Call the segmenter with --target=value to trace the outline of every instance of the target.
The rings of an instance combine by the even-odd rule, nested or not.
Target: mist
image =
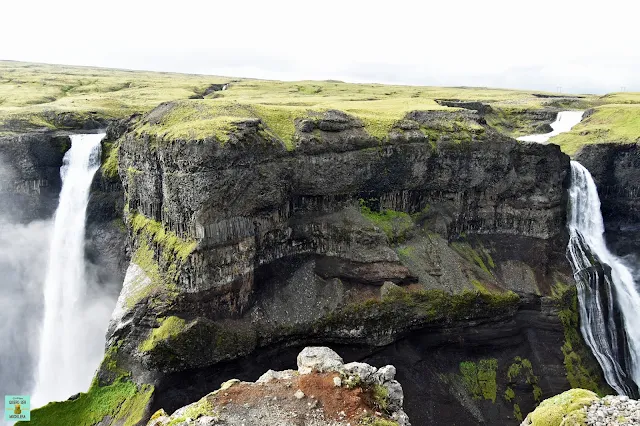
[[[0,158],[0,289],[0,394],[33,395],[38,384],[38,376],[44,315],[44,286],[50,262],[57,262],[57,254],[50,252],[54,224],[53,217],[34,219],[35,207],[41,202],[40,195],[23,182],[14,164]],[[86,391],[103,356],[106,330],[117,296],[113,290],[122,284],[117,282],[115,276],[105,276],[99,267],[87,260],[86,255],[77,267],[83,270],[83,294],[79,295],[81,306],[74,310],[73,323],[77,324],[76,331],[68,329],[74,350],[83,353],[83,359],[73,374],[59,370],[59,365],[47,366],[60,378],[54,387],[69,390],[55,399],[66,399],[76,392]],[[49,399],[38,402],[32,400],[32,408],[47,403]]]
[[[3,289],[0,293],[0,310],[1,314],[0,329],[0,394],[29,394],[34,384],[33,372],[37,357],[39,338],[39,330],[42,319],[42,285],[46,271],[51,225],[51,220],[32,222],[28,224],[11,223],[4,216],[0,221],[0,274]]]

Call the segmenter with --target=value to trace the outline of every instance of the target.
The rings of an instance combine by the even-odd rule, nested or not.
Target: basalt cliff
[[[296,122],[294,149],[287,148],[259,118],[240,121],[225,143],[216,138],[167,138],[144,130],[176,106],[168,103],[122,127],[114,146],[124,197],[124,217],[129,235],[126,247],[132,258],[108,333],[108,348],[94,385],[98,388],[113,386],[126,378],[139,385],[145,403],[136,408],[142,422],[160,407],[169,413],[206,395],[227,379],[255,380],[264,370],[290,368],[293,355],[306,345],[330,345],[347,360],[396,365],[405,393],[405,409],[413,424],[516,424],[543,399],[574,386],[603,390],[602,375],[579,335],[573,282],[565,254],[569,158],[556,146],[519,143],[492,130],[476,112],[412,112],[394,126],[385,141],[370,136],[359,119],[335,110]]]
[[[394,364],[404,391],[404,408],[413,425],[517,424],[544,399],[576,386],[607,393],[599,368],[580,336],[573,277],[565,256],[569,158],[556,146],[517,142],[489,127],[481,114],[471,111],[414,111],[395,123],[384,140],[371,135],[358,117],[332,110],[296,121],[292,144],[284,143],[266,122],[255,117],[236,121],[224,141],[217,135],[177,137],[149,131],[178,105],[166,102],[148,114],[110,123],[103,149],[104,163],[93,184],[88,221],[90,244],[86,250],[110,275],[127,273],[107,335],[105,358],[88,393],[34,412],[35,421],[69,414],[68,406],[105,394],[114,395],[114,403],[95,424],[146,424],[159,408],[170,413],[200,399],[231,378],[254,382],[265,370],[294,368],[295,355],[307,345],[331,346],[346,362],[359,361],[375,365]],[[2,193],[36,205],[45,216],[60,184],[57,172],[66,142],[52,133],[37,133],[23,140],[31,162],[16,164],[15,185]],[[7,136],[2,143],[16,147],[16,136]],[[43,148],[49,152],[41,162],[38,155]]]

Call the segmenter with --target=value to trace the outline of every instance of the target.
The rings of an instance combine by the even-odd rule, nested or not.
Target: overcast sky
[[[338,79],[346,81],[433,85],[456,85],[524,88],[553,91],[602,93],[621,90],[640,91],[640,33],[637,22],[640,10],[635,1],[546,0],[526,1],[477,0],[393,1],[328,0],[314,1],[257,0],[213,1],[112,0],[101,2],[66,0],[4,0],[0,30],[0,58],[29,61],[293,80],[304,79]]]

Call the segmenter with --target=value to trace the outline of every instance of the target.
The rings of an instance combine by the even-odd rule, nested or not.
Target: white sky
[[[0,8],[0,59],[281,79],[339,79],[344,81],[436,85],[458,85],[527,88],[552,91],[583,92],[640,91],[640,33],[638,26],[640,8],[635,1],[551,0],[522,1],[480,0],[395,1],[325,0],[318,1],[258,0],[213,1],[111,0],[100,2],[65,0],[4,0]]]

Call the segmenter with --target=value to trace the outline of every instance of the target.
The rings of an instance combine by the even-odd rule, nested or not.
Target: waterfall
[[[87,389],[103,352],[105,320],[95,318],[105,315],[99,310],[92,311],[92,299],[85,275],[84,244],[85,240],[85,218],[92,178],[100,165],[100,143],[105,134],[71,135],[71,147],[65,155],[61,169],[62,187],[58,206],[55,214],[44,288],[44,317],[40,335],[39,356],[32,402],[35,408],[53,400],[65,399],[73,394]],[[102,330],[97,329],[102,321]]]
[[[570,209],[569,224],[570,239],[567,251],[577,285],[580,309],[581,329],[584,338],[603,370],[606,379],[610,386],[622,395],[634,395],[640,382],[640,297],[631,272],[625,265],[623,261],[608,250],[604,238],[604,225],[596,186],[588,170],[579,163],[571,161]]]
[[[568,131],[581,121],[584,113],[584,111],[563,111],[558,113],[556,120],[551,125],[553,131],[545,134],[537,134],[520,137],[518,140],[532,142],[545,143],[552,137]]]

